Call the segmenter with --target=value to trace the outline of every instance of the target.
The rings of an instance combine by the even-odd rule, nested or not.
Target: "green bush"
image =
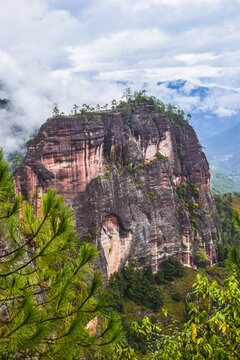
[[[124,298],[122,293],[117,290],[111,289],[109,289],[107,293],[107,300],[110,308],[115,310],[120,313],[124,313]]]
[[[178,293],[174,293],[172,296],[172,299],[177,302],[180,302],[181,300],[181,296],[179,292],[176,292]]]
[[[143,282],[142,287],[142,293],[144,297],[143,296],[142,304],[155,312],[159,311],[162,306],[163,306],[163,296],[161,290],[157,288],[157,287],[150,284],[148,283],[150,282]]]
[[[149,283],[154,284],[155,281],[154,276],[152,269],[152,268],[150,265],[144,268],[142,273],[143,279],[147,280]]]
[[[187,184],[184,182],[182,182],[177,188],[177,193],[179,197],[182,201],[186,201],[187,199]]]
[[[192,184],[191,183],[191,187],[193,195],[195,198],[198,198],[200,194],[200,191],[198,187]]]
[[[198,267],[205,267],[210,264],[210,263],[209,259],[204,249],[202,248],[200,248],[193,253],[194,259],[195,262]]]
[[[173,277],[181,277],[183,276],[185,272],[185,268],[184,267],[177,259],[172,256],[171,256],[164,262],[163,266],[164,278],[169,281],[171,281],[175,278]]]
[[[109,302],[112,303],[111,307],[120,312],[124,311],[123,300],[124,296],[129,299],[133,301],[138,305],[142,305],[156,312],[160,309],[163,304],[163,296],[160,290],[155,285],[155,278],[153,274],[152,269],[150,266],[145,267],[142,271],[136,270],[131,266],[129,266],[124,269],[123,274],[117,273],[113,274],[110,278],[109,285]]]
[[[159,152],[158,151],[155,155],[157,159],[162,160],[166,159],[164,158],[166,157]]]
[[[185,154],[182,147],[182,144],[178,144],[178,146],[177,146],[179,158],[182,159],[183,158]]]
[[[167,282],[164,276],[164,272],[162,270],[158,270],[158,271],[155,275],[155,280],[157,284],[165,284]]]

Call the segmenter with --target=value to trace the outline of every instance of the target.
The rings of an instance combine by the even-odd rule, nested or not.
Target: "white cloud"
[[[119,99],[126,81],[135,91],[147,84],[147,90],[152,94],[180,105],[188,112],[198,110],[221,116],[230,116],[239,112],[240,66],[240,26],[239,19],[240,11],[239,0],[229,0],[227,4],[222,0],[148,0],[92,0],[87,2],[83,0],[10,0],[1,2],[0,23],[0,80],[5,86],[0,91],[0,96],[9,96],[12,101],[12,112],[0,111],[0,136],[4,147],[9,151],[17,148],[21,142],[20,135],[11,133],[14,124],[20,124],[25,132],[31,132],[33,128],[40,125],[50,113],[54,103],[58,103],[61,110],[69,112],[74,103],[109,103],[112,97]],[[170,89],[164,85],[158,86],[157,82],[178,79],[188,80],[180,93],[175,89]],[[192,96],[192,90],[202,85],[208,86],[210,90],[203,102],[200,96]]]
[[[222,107],[221,105],[220,107],[219,107],[215,110],[215,114],[219,115],[220,117],[224,117],[228,116],[227,117],[235,115],[237,112],[235,110]]]
[[[191,54],[180,54],[175,56],[175,59],[180,61],[186,63],[186,65],[193,65],[199,63],[205,62],[206,63],[210,61],[214,60],[218,57],[217,56],[210,53],[204,53],[196,54],[198,53],[193,53]]]

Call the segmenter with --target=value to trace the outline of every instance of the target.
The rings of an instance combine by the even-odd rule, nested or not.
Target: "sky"
[[[125,88],[130,86],[133,91],[145,89],[149,95],[156,96],[165,102],[179,105],[186,113],[201,114],[213,123],[216,117],[229,126],[233,117],[237,118],[240,111],[240,0],[74,0],[0,0],[0,99],[10,99],[10,107],[0,109],[0,144],[6,152],[12,152],[18,149],[26,138],[52,114],[53,107],[57,104],[60,110],[69,114],[74,104],[81,105],[85,103],[93,105],[110,103],[112,99],[120,99]]]

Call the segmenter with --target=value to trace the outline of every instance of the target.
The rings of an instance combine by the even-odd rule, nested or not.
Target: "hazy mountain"
[[[212,168],[217,171],[219,171],[229,176],[236,181],[240,182],[240,155],[239,151],[240,137],[240,122],[229,129],[218,134],[205,139],[206,148],[205,151]]]
[[[224,174],[214,170],[211,170],[211,192],[214,194],[223,194],[229,192],[240,192],[240,183],[236,181],[228,176]]]

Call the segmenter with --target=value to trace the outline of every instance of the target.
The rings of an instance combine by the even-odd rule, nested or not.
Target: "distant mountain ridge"
[[[240,183],[240,154],[239,150],[240,144],[240,122],[229,129],[218,134],[219,135],[212,136],[206,139],[205,140],[206,147],[205,152],[210,163],[212,170],[218,171],[227,175],[236,182]]]
[[[210,169],[211,175],[210,185],[212,194],[217,194],[221,195],[225,193],[232,192],[240,192],[240,183],[234,180],[228,176],[220,172]]]

